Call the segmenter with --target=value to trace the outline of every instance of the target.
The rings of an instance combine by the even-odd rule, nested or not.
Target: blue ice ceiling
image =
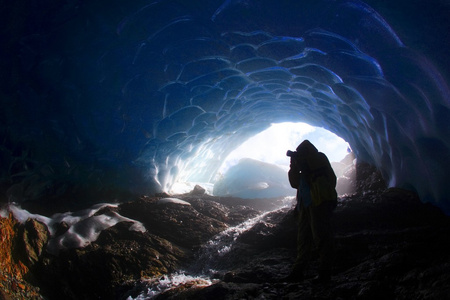
[[[424,202],[432,202],[450,212],[450,186],[446,181],[450,164],[450,102],[446,74],[448,65],[424,54],[410,38],[415,35],[396,21],[396,12],[383,10],[395,23],[400,34],[377,12],[361,1],[252,1],[248,0],[208,1],[74,1],[36,1],[8,4],[7,25],[1,34],[4,40],[2,82],[2,185],[10,199],[21,201],[39,201],[46,193],[63,194],[71,185],[99,189],[113,186],[138,193],[166,192],[176,180],[210,181],[226,156],[246,139],[276,122],[304,122],[327,129],[349,142],[358,159],[375,164],[391,185],[416,189]]]

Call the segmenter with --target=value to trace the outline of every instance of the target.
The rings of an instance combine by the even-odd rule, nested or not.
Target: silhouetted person
[[[328,282],[331,278],[331,271],[334,252],[334,237],[331,222],[331,217],[337,203],[336,182],[336,176],[326,155],[318,151],[316,147],[306,139],[297,147],[296,152],[291,152],[291,158],[290,169],[288,173],[290,185],[297,190],[297,204],[296,208],[298,215],[298,220],[299,224],[297,242],[297,258],[291,273],[286,279],[290,281],[298,281],[302,280],[312,251],[315,246],[317,250],[319,258],[319,275],[313,280],[316,282]]]

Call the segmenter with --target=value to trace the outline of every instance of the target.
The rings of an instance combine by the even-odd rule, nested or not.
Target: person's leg
[[[331,220],[334,208],[333,203],[329,202],[325,202],[320,205],[312,208],[311,215],[311,223],[313,238],[319,254],[319,279],[325,281],[330,280],[334,254],[334,235],[332,227]]]
[[[302,277],[308,263],[313,244],[313,238],[311,228],[311,215],[310,210],[311,206],[307,208],[301,206],[299,214],[299,219],[297,241],[297,256],[295,264],[294,263],[293,273],[300,274],[298,275]]]

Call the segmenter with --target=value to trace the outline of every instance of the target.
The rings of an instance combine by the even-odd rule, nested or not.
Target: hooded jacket
[[[316,147],[306,139],[297,148],[297,157],[291,160],[291,167],[288,173],[289,181],[292,187],[297,189],[297,200],[300,201],[302,197],[300,188],[299,190],[300,179],[303,178],[309,186],[310,193],[310,197],[314,206],[317,206],[326,201],[337,201],[337,194],[335,189],[337,180],[336,176],[327,157],[324,153],[318,151]]]

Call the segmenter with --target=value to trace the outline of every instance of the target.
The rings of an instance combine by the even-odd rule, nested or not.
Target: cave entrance
[[[305,123],[282,122],[284,123],[273,123],[270,127],[250,138],[228,155],[219,170],[219,173],[224,174],[231,166],[235,165],[243,158],[250,158],[264,162],[274,164],[288,170],[290,161],[286,154],[287,149],[295,151],[296,147],[305,139],[310,140],[321,152],[325,153],[331,162],[339,162],[348,154],[349,148],[349,144],[343,139],[328,130]]]
[[[290,159],[286,155],[287,149],[294,150],[305,139],[310,140],[320,151],[325,153],[331,162],[337,176],[343,172],[340,163],[350,150],[347,142],[330,131],[304,123],[273,123],[269,128],[251,137],[229,154],[220,167],[214,182],[213,195],[218,196],[233,196],[243,198],[269,198],[291,196],[293,191],[288,182],[286,174],[289,169]]]
[[[330,131],[304,123],[282,122],[284,123],[274,123],[266,129],[248,139],[235,149],[225,158],[213,180],[207,183],[195,182],[177,182],[172,186],[171,193],[177,194],[189,192],[197,184],[205,188],[208,194],[221,195],[229,195],[244,198],[259,198],[283,196],[292,194],[292,189],[289,185],[286,176],[289,167],[290,159],[285,155],[288,149],[295,150],[299,143],[306,139],[310,140],[320,151],[326,153],[338,177],[342,173],[339,162],[349,153],[349,144],[344,140]]]

